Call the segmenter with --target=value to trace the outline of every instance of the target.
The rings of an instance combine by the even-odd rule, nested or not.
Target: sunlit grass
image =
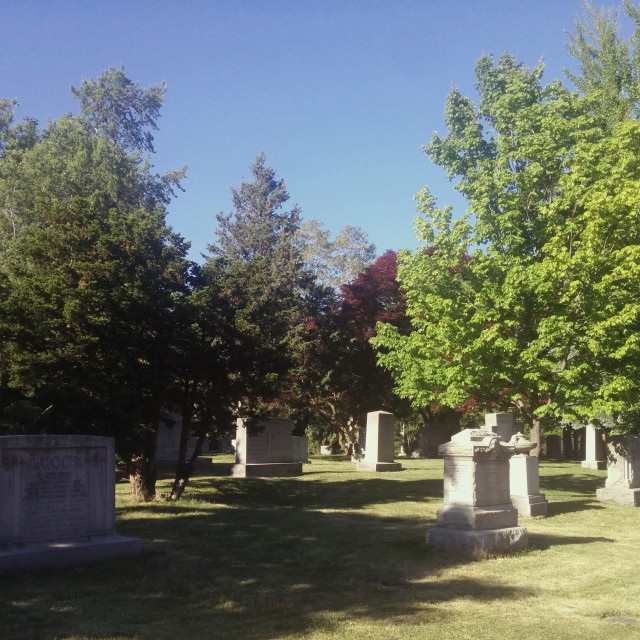
[[[640,510],[596,501],[595,489],[604,484],[605,472],[582,469],[577,462],[541,464],[541,487],[550,502],[548,519],[520,519],[529,531],[530,548],[516,555],[501,555],[470,561],[425,546],[425,534],[442,502],[442,460],[404,460],[402,472],[380,474],[357,472],[353,463],[341,457],[314,457],[301,478],[265,479],[198,475],[178,504],[159,501],[143,504],[131,502],[126,483],[117,485],[117,528],[120,533],[144,538],[144,552],[134,559],[56,572],[11,575],[0,578],[0,638],[25,639],[135,638],[296,639],[375,638],[413,640],[430,638],[639,638],[640,627],[605,621],[614,615],[640,621]],[[159,490],[168,494],[172,480],[168,476],[159,482]]]

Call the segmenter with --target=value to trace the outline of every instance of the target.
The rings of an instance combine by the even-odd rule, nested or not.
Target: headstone
[[[490,414],[485,414],[485,427],[500,436],[503,442],[509,442],[515,434],[522,430],[520,424],[516,422],[510,413],[492,413]]]
[[[397,471],[402,469],[401,464],[394,462],[394,414],[383,411],[377,411],[367,413],[366,440],[366,447],[363,458],[357,460],[357,470],[378,472],[385,471]]]
[[[308,438],[305,436],[292,436],[293,460],[296,462],[309,463],[308,450]]]
[[[606,469],[606,457],[604,443],[601,431],[597,429],[589,423],[585,428],[585,460],[582,461],[581,466],[585,468],[600,470]]]
[[[142,550],[142,540],[118,535],[115,531],[115,467],[113,438],[82,435],[22,435],[0,437],[0,572],[60,567],[97,562],[135,555]]]
[[[563,458],[562,437],[559,435],[552,434],[545,437],[545,455],[547,459],[558,460],[564,459]]]
[[[161,422],[158,428],[156,440],[156,461],[161,462],[169,462],[173,464],[178,462],[182,424],[182,418],[180,414],[172,413],[166,422]],[[195,448],[197,439],[193,436],[188,439],[186,457],[190,458]]]
[[[258,427],[263,427],[263,431],[250,432],[243,419],[238,419],[236,434],[236,463],[232,466],[231,475],[238,477],[285,477],[302,475],[302,462],[294,460],[294,448],[292,432],[293,425],[290,420],[273,418],[260,423]]]
[[[607,462],[608,475],[603,488],[597,489],[596,494],[599,501],[613,501],[625,505],[636,507],[640,506],[640,436],[628,434],[626,435],[612,437],[608,443]]]
[[[539,481],[539,462],[538,457],[529,455],[528,445],[532,448],[536,445],[526,440],[522,434],[518,432],[508,443],[514,445],[516,452],[509,460],[510,479],[510,496],[511,502],[521,515],[533,517],[544,517],[547,513],[548,502],[540,492]],[[519,446],[522,441],[524,446]]]
[[[539,488],[539,466],[538,457],[529,455],[529,451],[522,448],[525,442],[529,443],[532,450],[535,445],[524,438],[521,432],[522,424],[514,420],[512,415],[508,413],[485,414],[485,425],[492,431],[501,437],[504,442],[514,445],[518,442],[524,443],[509,460],[509,473],[510,499],[512,504],[521,515],[536,517],[546,515],[548,503]]]
[[[451,441],[439,446],[439,455],[444,456],[444,503],[437,515],[437,526],[427,531],[427,543],[451,551],[462,551],[476,556],[495,551],[511,551],[523,549],[527,544],[527,529],[518,526],[518,512],[511,503],[509,485],[509,460],[516,451],[514,445],[504,443],[498,435],[486,429],[466,429],[453,436]]]

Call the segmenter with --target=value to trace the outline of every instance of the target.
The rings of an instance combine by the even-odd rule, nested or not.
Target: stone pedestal
[[[509,460],[516,452],[514,445],[504,443],[499,436],[487,429],[467,429],[451,437],[451,441],[439,447],[439,455],[444,456],[444,503],[437,515],[437,526],[427,531],[427,543],[451,551],[463,551],[477,556],[489,552],[522,550],[527,544],[527,529],[517,526],[518,512],[511,503],[509,488]]]
[[[628,435],[612,437],[607,448],[607,464],[608,474],[604,488],[597,489],[596,494],[599,501],[613,501],[625,505],[636,507],[640,506],[640,435]]]
[[[581,464],[583,468],[602,470],[607,468],[605,449],[601,431],[590,424],[585,427],[585,459]]]
[[[535,517],[546,516],[548,503],[543,494],[540,493],[539,482],[539,473],[538,458],[524,453],[513,455],[510,461],[510,494],[511,502],[521,515]]]
[[[389,471],[397,471],[402,469],[401,464],[394,462],[394,414],[382,411],[367,413],[366,446],[364,458],[357,460],[357,470],[378,472]]]
[[[52,568],[110,560],[135,555],[142,550],[142,539],[119,536],[115,531],[115,467],[113,438],[81,435],[0,436],[0,572]]]
[[[295,459],[295,446],[292,431],[293,426],[290,420],[273,418],[265,421],[258,426],[263,429],[252,434],[242,419],[238,420],[235,440],[236,456],[236,462],[231,468],[231,475],[235,477],[288,477],[302,475],[302,461]]]

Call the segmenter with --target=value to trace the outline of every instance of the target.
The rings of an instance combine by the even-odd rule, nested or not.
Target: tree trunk
[[[180,499],[186,487],[195,468],[195,464],[197,459],[201,453],[203,443],[206,436],[199,436],[196,442],[195,448],[189,460],[185,460],[181,457],[178,462],[176,469],[176,473],[170,497],[170,500],[174,501]]]
[[[129,463],[129,475],[132,495],[140,500],[147,501],[151,500],[155,497],[156,489],[156,478],[155,451],[148,452],[132,457]]]
[[[564,426],[562,434],[562,456],[564,460],[570,460],[574,459],[573,432],[573,428],[570,426]]]

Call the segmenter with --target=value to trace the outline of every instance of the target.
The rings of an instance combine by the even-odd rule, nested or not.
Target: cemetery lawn
[[[402,460],[404,471],[381,474],[355,472],[355,465],[342,457],[317,457],[307,466],[303,477],[275,479],[239,478],[200,474],[188,488],[181,502],[132,503],[126,482],[117,484],[117,532],[144,538],[144,552],[137,558],[55,572],[23,573],[0,576],[0,638],[9,640],[62,639],[226,639],[237,640],[422,639],[619,639],[640,637],[640,510],[595,500],[596,488],[604,485],[606,472],[582,469],[576,462],[541,462],[541,489],[550,502],[547,519],[519,518],[529,532],[529,549],[521,553],[468,560],[425,546],[425,535],[442,503],[442,460]],[[169,476],[159,482],[159,490],[169,493]],[[231,459],[216,455],[215,462]]]

